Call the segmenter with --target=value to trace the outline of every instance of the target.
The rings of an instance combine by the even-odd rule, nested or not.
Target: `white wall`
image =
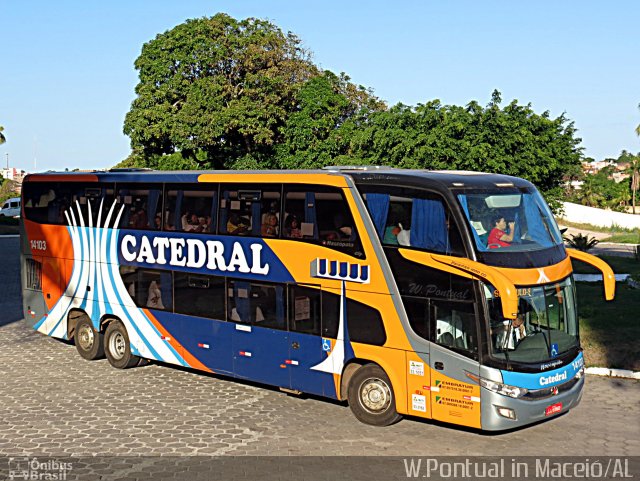
[[[585,206],[572,203],[564,202],[564,214],[560,217],[572,222],[589,224],[602,227],[610,227],[614,225],[624,228],[631,229],[640,228],[640,215],[636,215],[617,212]],[[640,212],[640,208],[636,206],[637,212]]]

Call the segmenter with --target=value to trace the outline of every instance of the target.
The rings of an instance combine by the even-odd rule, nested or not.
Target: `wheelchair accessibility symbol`
[[[324,339],[323,337],[322,343],[322,347],[323,351],[328,352],[332,351],[331,350],[331,343],[329,339]]]
[[[551,355],[552,357],[556,357],[559,353],[559,348],[557,343],[553,343],[551,346]]]

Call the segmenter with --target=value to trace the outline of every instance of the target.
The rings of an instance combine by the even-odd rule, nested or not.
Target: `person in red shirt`
[[[506,233],[507,227],[507,222],[503,216],[497,216],[492,219],[491,224],[493,227],[489,234],[487,241],[487,245],[491,249],[510,246],[514,237],[515,224],[514,220],[508,223],[509,233]]]

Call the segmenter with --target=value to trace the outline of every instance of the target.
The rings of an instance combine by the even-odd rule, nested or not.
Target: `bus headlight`
[[[490,380],[468,372],[465,372],[467,376],[472,379],[482,387],[490,391],[506,396],[514,398],[520,398],[528,393],[528,389],[509,385],[502,383]]]

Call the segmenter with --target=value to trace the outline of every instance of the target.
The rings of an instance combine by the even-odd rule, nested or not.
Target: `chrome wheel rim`
[[[391,399],[392,397],[390,388],[386,382],[377,378],[371,378],[362,383],[359,397],[362,407],[367,411],[374,414],[378,414],[385,411],[391,403]]]
[[[109,339],[109,350],[111,354],[114,359],[119,360],[123,358],[126,352],[126,341],[124,335],[120,332],[114,332]]]
[[[94,332],[92,327],[84,323],[77,332],[78,340],[80,346],[83,350],[88,351],[93,347],[95,340]]]

